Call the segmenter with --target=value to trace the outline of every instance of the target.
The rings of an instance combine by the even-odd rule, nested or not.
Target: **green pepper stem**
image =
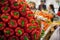
[[[4,24],[0,24],[0,27],[4,26],[2,25]]]
[[[10,30],[8,30],[7,29],[6,34],[10,34]]]
[[[22,10],[22,12],[25,12],[26,10],[26,6],[24,6]]]
[[[36,32],[34,35],[34,40],[36,40]]]
[[[31,15],[32,14],[28,14],[29,18]]]
[[[20,13],[18,12],[14,12],[14,15],[18,15]]]
[[[8,7],[5,7],[4,9],[5,11],[8,10]]]
[[[31,31],[32,28],[36,28],[36,26],[30,26],[29,28]]]
[[[26,37],[25,35],[24,40],[29,40],[27,36]]]
[[[42,21],[38,20],[37,21],[39,25],[40,28],[41,26],[41,22]]]
[[[2,3],[6,2],[4,1],[6,0],[1,0]]]
[[[16,3],[14,3],[14,6],[18,6],[18,4]]]
[[[45,31],[43,29],[40,36],[41,36],[42,38],[45,33]]]
[[[2,17],[6,19],[9,17],[5,15],[5,16]]]
[[[22,31],[20,30],[17,31],[19,32],[17,33],[22,34]]]
[[[20,2],[20,4],[24,4],[24,2]]]
[[[34,24],[34,20],[32,20],[32,24]]]
[[[10,21],[10,23],[13,27],[15,23],[12,21]]]
[[[21,25],[22,23],[22,28],[24,25],[24,20],[22,20]]]

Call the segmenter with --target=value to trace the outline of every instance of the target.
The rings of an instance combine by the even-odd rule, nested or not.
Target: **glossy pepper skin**
[[[15,36],[11,36],[11,38],[10,36],[8,40],[19,40],[19,38]]]
[[[29,37],[28,33],[24,33],[20,38],[20,40],[30,40],[30,35]]]
[[[10,4],[14,4],[13,3],[18,1],[14,0],[9,0]]]
[[[23,1],[18,0],[18,5],[19,3],[20,8],[24,6],[26,6],[28,9],[29,7],[27,3]],[[29,9],[29,10],[30,10],[31,9]]]
[[[8,22],[11,18],[11,16],[7,13],[8,14],[3,14],[2,13],[1,18],[4,22]]]
[[[5,6],[4,5],[1,9],[3,13],[8,13],[10,11],[10,7]]]
[[[6,0],[1,0],[0,4],[2,5],[0,6],[4,6],[9,3],[8,2],[7,0]]]
[[[39,19],[39,21],[34,19],[30,19],[29,21],[31,24],[36,26],[36,30],[41,31],[41,24]]]
[[[35,19],[31,19],[28,21],[32,24],[37,26],[38,24]]]
[[[15,30],[16,34],[16,36],[20,36],[24,34],[24,30],[19,27],[18,26]]]
[[[9,27],[12,28],[16,28],[17,27],[17,23],[16,20],[11,19],[8,23]]]
[[[27,13],[26,17],[29,19],[33,19],[33,12],[29,11],[25,12]]]
[[[33,24],[34,22],[35,24],[35,20],[34,19],[30,19],[29,22]]]
[[[11,12],[11,16],[15,18],[16,19],[18,19],[20,14],[19,15],[19,11],[16,11],[12,10]]]
[[[28,20],[26,18],[22,17],[21,16],[19,20],[18,18],[18,24],[22,27],[26,26],[28,22]]]
[[[0,30],[3,30],[5,27],[6,26],[5,23],[1,22],[0,23]]]
[[[1,9],[3,13],[8,13],[10,10],[10,8],[6,6],[4,7],[1,8]]]
[[[39,40],[40,36],[40,31],[36,30],[35,30],[31,33],[32,39],[33,40]]]
[[[6,37],[11,36],[15,33],[14,32],[13,30],[9,28],[5,28],[4,30],[4,34]]]
[[[18,4],[20,2],[25,2],[25,0],[17,0]]]
[[[23,7],[24,3],[24,2],[18,0],[19,8]]]
[[[19,4],[16,2],[15,2],[11,4],[11,8],[14,9],[18,9],[19,8]]]
[[[27,14],[25,13],[31,9],[27,8],[24,4],[24,6],[22,6],[19,10],[22,16],[26,16]]]
[[[30,23],[28,24],[27,24],[26,28],[26,32],[30,33],[34,30],[35,30],[37,26]]]

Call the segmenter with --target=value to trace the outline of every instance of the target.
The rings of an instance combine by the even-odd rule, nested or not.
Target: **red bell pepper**
[[[16,0],[19,2],[25,2],[25,0]]]
[[[60,16],[60,11],[56,14],[59,16]]]
[[[17,0],[19,1],[18,2],[20,8],[24,6],[22,5],[26,4],[22,1]]]
[[[25,16],[29,19],[33,19],[33,13],[34,12],[30,11],[25,12],[27,13],[27,16]]]
[[[13,11],[15,10],[11,11],[11,16],[15,18],[16,19],[20,18],[19,17],[19,12],[17,11]]]
[[[30,19],[29,22],[33,24],[36,24],[36,20],[34,19]]]
[[[19,27],[18,26],[15,30],[16,34],[16,36],[21,36],[24,32],[24,30]]]
[[[29,22],[34,25],[38,27],[39,26],[38,22],[34,19],[30,19]]]
[[[28,24],[27,24],[26,28],[26,32],[30,33],[37,28],[37,26],[30,23]]]
[[[25,7],[29,8],[28,4],[26,2],[19,0],[21,1],[18,0],[18,5],[19,3],[20,8],[24,6],[27,6]]]
[[[30,9],[25,6],[22,6],[19,10],[22,16],[26,16],[27,15],[26,12],[30,10]]]
[[[11,36],[15,33],[14,32],[13,30],[9,28],[5,28],[4,30],[4,34],[6,37]]]
[[[0,40],[6,40],[6,38],[3,34],[1,37],[0,35]]]
[[[41,27],[37,27],[36,30],[40,32],[41,32]]]
[[[3,13],[8,13],[10,10],[10,8],[6,6],[3,6],[1,9]]]
[[[7,5],[8,3],[8,1],[6,0],[1,0],[1,6]]]
[[[19,20],[18,18],[18,24],[22,27],[26,26],[28,22],[28,20],[26,18],[22,17],[21,16]]]
[[[21,36],[20,39],[21,40],[30,40],[30,36],[26,33],[23,33],[25,34]]]
[[[0,30],[3,30],[5,27],[6,26],[5,23],[1,22],[0,23]]]
[[[39,40],[40,36],[40,31],[36,30],[34,30],[33,32],[32,30],[31,37],[32,35],[32,40]]]
[[[19,8],[19,4],[16,2],[15,2],[11,4],[11,8],[14,9],[18,9]]]
[[[8,40],[19,40],[19,38],[15,36],[11,36],[11,38],[10,36]]]
[[[8,22],[11,18],[9,14],[7,13],[8,14],[3,14],[2,13],[1,18],[4,22]]]
[[[17,1],[15,0],[9,0],[10,4],[12,4]]]
[[[16,28],[17,26],[17,22],[16,21],[11,19],[8,23],[9,27],[12,28]]]

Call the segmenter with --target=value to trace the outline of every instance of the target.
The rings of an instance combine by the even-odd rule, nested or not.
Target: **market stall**
[[[42,10],[41,12],[40,10],[32,10],[30,8],[28,2],[26,2],[26,0],[0,0],[0,40],[49,40],[50,39],[49,36],[51,37],[51,35],[49,35],[49,32],[52,30],[52,31],[56,31],[54,30],[54,27],[58,26],[58,25],[60,25],[60,19],[59,20],[57,20],[59,17],[57,15],[54,15],[52,13],[50,13],[47,10]],[[54,20],[52,21],[52,19]],[[55,17],[54,16],[55,16]],[[48,36],[49,35],[49,36]],[[48,37],[47,36],[48,36]],[[47,38],[46,37],[47,37]],[[48,39],[47,39],[48,38]]]
[[[41,22],[41,29],[42,27],[41,35],[41,39],[39,40],[49,40],[52,35],[54,32],[50,33],[51,30],[54,31],[57,29],[53,29],[58,27],[55,27],[60,25],[60,21],[59,16],[55,15],[57,18],[58,19],[54,18],[53,21],[51,20],[53,17],[54,16],[50,13],[47,12],[49,11],[36,11],[35,13],[35,17],[38,18],[36,19],[44,22]],[[45,24],[46,24],[46,25],[45,26]]]

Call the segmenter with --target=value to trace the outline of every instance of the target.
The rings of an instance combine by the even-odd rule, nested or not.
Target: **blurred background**
[[[55,12],[56,14],[60,5],[60,0],[44,0],[42,1],[46,1],[45,4],[48,10],[48,8],[49,4],[53,4],[54,6]],[[30,2],[31,1],[36,3],[36,8],[38,8],[38,6],[42,3],[40,1],[42,0],[27,0],[25,1]]]

